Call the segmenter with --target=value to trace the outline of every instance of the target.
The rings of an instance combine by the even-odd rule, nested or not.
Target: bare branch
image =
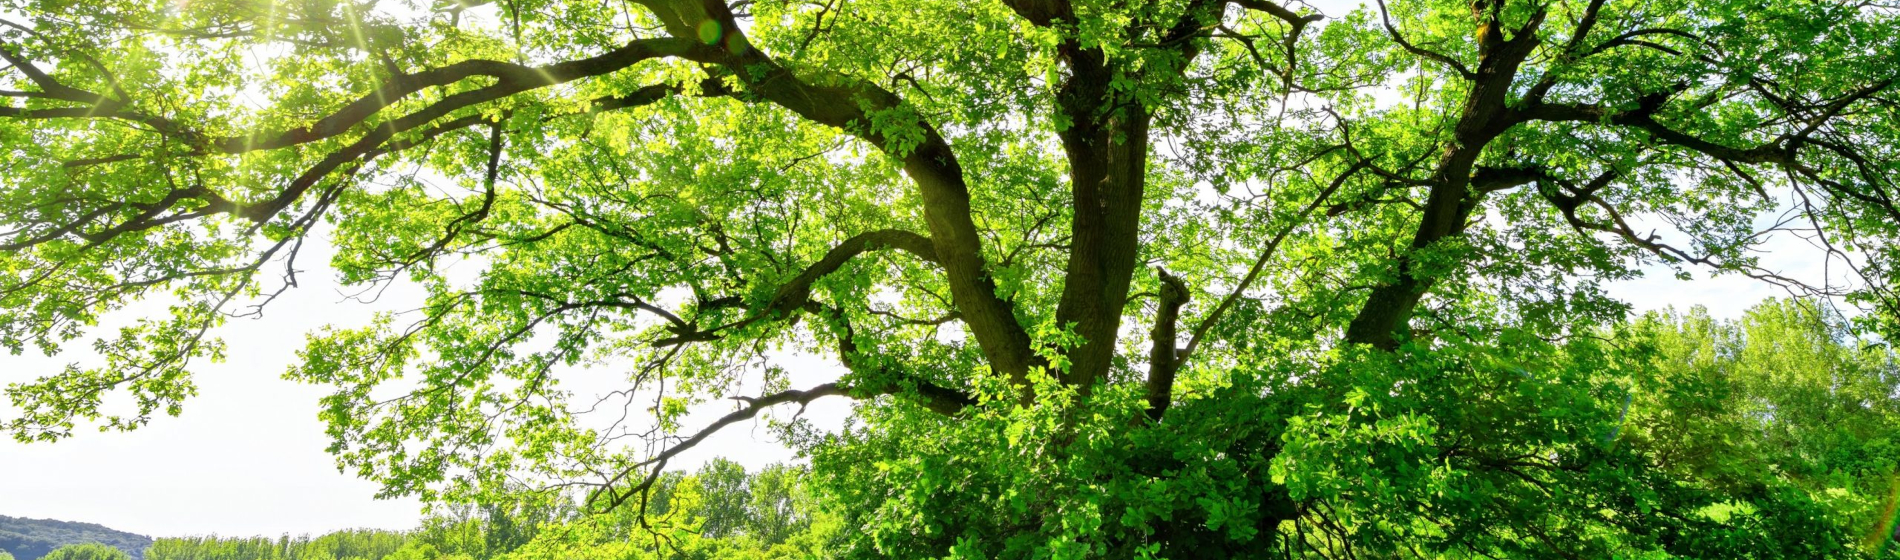
[[[1177,353],[1177,323],[1181,307],[1189,301],[1191,294],[1183,281],[1164,270],[1157,270],[1161,283],[1157,314],[1151,333],[1150,369],[1146,387],[1147,411],[1150,418],[1159,421],[1171,403],[1173,385],[1178,367],[1182,363]]]
[[[691,449],[727,426],[751,419],[766,408],[782,404],[795,403],[805,406],[822,397],[849,395],[845,388],[836,383],[826,383],[804,390],[789,390],[754,398],[737,397],[745,406],[722,417],[680,442],[647,459],[631,465],[605,481],[590,495],[586,503],[590,507],[600,504],[600,511],[611,510],[637,494],[642,494],[649,490],[666,463],[683,452]],[[623,491],[614,489],[614,485],[619,484],[635,472],[649,466],[654,467],[649,475],[640,483]]]

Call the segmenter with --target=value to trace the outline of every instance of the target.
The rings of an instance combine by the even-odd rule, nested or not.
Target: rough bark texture
[[[1161,285],[1157,314],[1151,334],[1150,369],[1146,387],[1146,396],[1149,417],[1158,420],[1164,415],[1172,400],[1172,387],[1182,358],[1177,351],[1178,325],[1180,310],[1192,297],[1183,280],[1160,270]]]

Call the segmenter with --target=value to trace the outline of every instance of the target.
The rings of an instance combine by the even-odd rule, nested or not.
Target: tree
[[[1873,2],[1406,0],[1336,11],[1256,0],[836,2],[648,0],[619,4],[541,0],[213,2],[11,4],[4,53],[17,83],[2,116],[11,169],[0,207],[5,343],[15,351],[67,346],[103,313],[143,297],[170,297],[173,309],[94,344],[103,360],[9,387],[17,439],[58,440],[85,422],[130,429],[181,407],[191,362],[220,356],[210,329],[295,285],[305,244],[327,234],[338,278],[369,293],[402,282],[428,293],[419,310],[315,333],[289,376],[337,388],[324,413],[340,463],[400,494],[450,501],[499,501],[525,481],[549,492],[584,486],[593,511],[646,510],[668,462],[715,431],[774,407],[839,395],[858,400],[861,423],[843,435],[805,438],[817,481],[861,528],[856,554],[914,556],[1368,555],[1513,556],[1852,554],[1850,528],[1813,516],[1776,517],[1794,494],[1733,495],[1659,463],[1651,448],[1603,443],[1622,422],[1627,383],[1652,368],[1644,351],[1592,338],[1628,312],[1600,288],[1652,264],[1744,275],[1862,306],[1861,329],[1900,334],[1891,266],[1896,228],[1895,9]],[[623,426],[591,427],[556,381],[576,365],[630,362],[626,408],[650,397],[660,428],[632,446]],[[1788,229],[1809,237],[1851,282],[1782,273],[1760,264],[1758,249]],[[793,389],[768,361],[777,347],[827,356],[849,371],[835,382]],[[689,404],[734,397],[734,412],[704,427],[678,425]],[[1793,543],[1758,529],[1783,520],[1812,538]],[[741,380],[762,370],[768,391],[741,393]]]
[[[126,552],[106,544],[96,543],[84,543],[63,546],[41,557],[41,560],[130,560],[131,556]]]
[[[693,475],[699,494],[699,515],[703,520],[700,527],[701,534],[714,539],[730,537],[744,532],[751,514],[749,510],[751,494],[750,479],[743,466],[729,460],[720,459],[708,462]]]
[[[337,531],[313,537],[308,535],[296,536],[232,538],[211,536],[163,538],[153,542],[144,555],[154,560],[381,560],[402,550],[414,548],[407,545],[414,541],[420,544],[442,544],[439,532],[432,533],[426,529],[415,534],[378,530],[357,529]],[[433,525],[443,522],[438,518],[427,520],[424,525]]]
[[[152,560],[452,560],[486,560],[505,557],[534,538],[537,529],[561,521],[542,511],[502,511],[491,508],[474,514],[465,511],[449,516],[439,514],[426,517],[418,529],[406,532],[371,530],[343,530],[316,536],[296,536],[234,538],[210,536],[161,538],[145,550],[145,556]]]
[[[1737,495],[1796,490],[1826,504],[1817,513],[1848,518],[1846,525],[1863,528],[1867,546],[1880,548],[1892,534],[1892,497],[1900,488],[1893,476],[1900,454],[1893,438],[1900,433],[1900,400],[1893,392],[1900,382],[1892,349],[1855,339],[1839,316],[1810,301],[1767,301],[1737,321],[1716,321],[1700,308],[1686,314],[1652,313],[1630,327],[1626,335],[1649,340],[1657,346],[1657,375],[1631,387],[1629,443],[1652,448],[1676,471]]]
[[[747,559],[833,557],[840,526],[807,489],[805,469],[777,464],[751,475],[731,460],[715,459],[691,475],[671,470],[649,498],[646,511],[627,508],[604,515],[582,516],[549,525],[537,538],[507,555],[512,560],[592,558]]]
[[[808,483],[809,473],[805,468],[787,465],[773,465],[762,470],[750,479],[749,511],[746,517],[748,534],[769,545],[783,543],[797,536],[811,534],[818,511],[822,506],[813,494]]]

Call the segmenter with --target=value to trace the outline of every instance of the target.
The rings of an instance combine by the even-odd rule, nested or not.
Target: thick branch
[[[1061,21],[1073,22],[1075,18],[1074,9],[1068,0],[1004,0],[1006,4],[1020,16],[1029,21],[1034,25],[1046,27],[1056,22]]]
[[[936,384],[907,372],[893,371],[891,367],[865,360],[867,356],[858,347],[854,330],[847,318],[838,313],[838,324],[842,330],[837,337],[837,345],[841,362],[852,371],[860,384],[852,389],[854,395],[865,397],[883,394],[913,394],[921,398],[923,405],[938,413],[953,417],[965,408],[977,404],[976,400],[963,392]]]
[[[470,68],[484,68],[505,78],[492,86],[453,94],[414,112],[379,124],[354,141],[329,153],[292,180],[273,197],[248,206],[239,206],[200,184],[171,191],[157,204],[138,205],[139,213],[119,223],[88,233],[80,229],[117,208],[110,205],[43,233],[0,246],[3,250],[17,250],[73,233],[97,244],[122,234],[226,212],[260,223],[275,217],[340,168],[428,141],[447,132],[472,126],[485,120],[481,115],[467,115],[422,128],[465,108],[560,82],[610,72],[675,49],[680,42],[656,39],[631,44],[606,55],[536,68],[489,61],[471,61],[423,73],[436,77],[422,83],[433,83],[449,76],[471,77]],[[244,151],[304,143],[339,134],[346,127],[388,105],[395,100],[364,104],[370,95],[318,121],[320,125],[264,138],[229,139],[209,142],[211,150]],[[0,117],[35,119],[117,117],[168,123],[159,132],[176,136],[185,143],[204,149],[208,145],[169,121],[122,112],[119,102],[101,100],[99,107],[28,110],[0,107]],[[680,89],[674,85],[644,87],[626,95],[596,99],[592,110],[609,110],[648,104]],[[89,159],[87,164],[133,159],[137,156],[115,156]],[[202,202],[181,213],[164,214],[189,200]],[[722,86],[715,84],[705,90],[714,95],[725,93]],[[398,136],[421,128],[423,133],[405,140]],[[385,83],[383,90],[402,90]],[[391,82],[416,86],[401,79]],[[536,76],[528,82],[524,75]]]
[[[768,310],[783,313],[791,313],[802,307],[809,298],[811,287],[818,280],[834,272],[856,256],[871,250],[886,248],[894,248],[908,252],[927,262],[939,263],[930,239],[909,231],[894,229],[884,229],[858,234],[837,245],[818,261],[809,266],[795,278],[780,287]]]
[[[1879,186],[1880,176],[1851,146],[1815,137],[1826,125],[1856,103],[1870,98],[1894,86],[1892,78],[1875,81],[1823,103],[1802,105],[1778,97],[1773,101],[1802,127],[1749,147],[1733,147],[1680,131],[1657,120],[1655,115],[1673,94],[1688,86],[1681,84],[1670,90],[1645,96],[1631,110],[1615,111],[1597,104],[1581,103],[1530,103],[1519,112],[1524,119],[1557,122],[1602,123],[1642,130],[1658,143],[1684,148],[1719,161],[1740,173],[1738,165],[1776,165],[1823,185],[1829,192],[1873,206],[1891,216],[1900,217],[1900,212],[1886,191]],[[1803,146],[1815,146],[1848,160],[1867,183],[1862,188],[1825,178],[1821,170],[1801,161],[1799,152]]]
[[[410,115],[384,122],[381,126],[403,131],[462,108],[535,89],[614,72],[645,60],[668,56],[680,56],[706,47],[695,41],[672,38],[638,39],[614,50],[592,57],[535,67],[494,60],[468,60],[418,72],[398,75],[309,125],[293,129],[219,138],[199,138],[179,122],[140,113],[118,100],[64,85],[13,54],[9,48],[0,48],[0,55],[20,69],[50,97],[89,105],[82,108],[60,108],[33,110],[9,109],[0,115],[16,118],[118,118],[147,124],[207,151],[235,153],[288,147],[336,137],[367,121],[370,117],[422,91],[478,77],[488,77],[498,80],[490,86],[452,94]]]
[[[1504,38],[1496,12],[1480,25],[1480,61],[1478,69],[1469,76],[1473,80],[1453,132],[1453,142],[1446,147],[1431,180],[1431,189],[1409,250],[1421,251],[1447,238],[1461,235],[1485,191],[1472,188],[1475,163],[1489,142],[1522,121],[1522,115],[1506,106],[1519,67],[1539,43],[1536,32],[1546,13],[1540,8],[1508,40]],[[1345,341],[1389,350],[1397,347],[1401,338],[1398,331],[1410,320],[1414,307],[1436,281],[1432,271],[1420,270],[1409,255],[1399,256],[1394,280],[1374,288],[1363,308],[1346,328]]]
[[[395,77],[336,111],[307,126],[280,132],[269,132],[217,140],[213,143],[219,150],[230,153],[283,147],[316,141],[338,135],[409,96],[429,88],[445,86],[475,77],[491,77],[499,80],[491,86],[451,95],[432,105],[433,112],[442,113],[531,90],[613,72],[653,58],[679,55],[701,47],[693,42],[670,38],[635,40],[622,47],[594,57],[534,67],[493,60],[471,60]]]
[[[849,238],[835,246],[816,262],[808,266],[795,277],[781,285],[770,302],[736,322],[708,330],[698,330],[695,325],[676,323],[672,330],[676,335],[655,341],[653,346],[662,347],[698,341],[714,340],[723,337],[722,332],[756,323],[763,320],[785,318],[801,311],[810,301],[810,294],[814,283],[842,267],[852,259],[868,251],[890,248],[898,249],[912,254],[927,262],[941,263],[930,240],[918,234],[904,230],[887,229],[861,233]]]
[[[1287,23],[1297,29],[1311,23],[1323,20],[1323,16],[1319,14],[1314,14],[1303,16],[1280,5],[1263,0],[1228,0],[1234,5],[1251,10],[1264,12]]]
[[[841,85],[817,85],[804,80],[757,49],[751,47],[725,3],[718,0],[645,0],[675,37],[699,38],[702,29],[716,29],[715,48],[696,50],[683,56],[689,59],[722,67],[745,85],[748,93],[790,110],[814,122],[840,128],[900,159],[923,198],[925,218],[938,261],[945,269],[954,302],[994,370],[1008,375],[1020,384],[1026,384],[1027,372],[1036,360],[1026,331],[1017,320],[1011,303],[1000,298],[984,257],[970,206],[970,196],[961,167],[947,140],[929,123],[923,121],[893,93],[863,80],[845,80]],[[920,132],[922,137],[898,142],[884,133],[892,127]]]

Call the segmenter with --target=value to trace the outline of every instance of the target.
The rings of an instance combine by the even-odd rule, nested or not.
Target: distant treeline
[[[157,539],[145,552],[145,560],[341,560],[352,559],[379,560],[393,555],[415,538],[411,533],[377,530],[346,530],[314,537],[300,536],[234,538],[210,536]]]
[[[622,515],[584,516],[574,504],[473,508],[425,519],[421,527],[411,531],[347,530],[317,536],[243,537],[206,536],[150,539],[93,525],[67,523],[136,539],[117,538],[119,542],[148,545],[133,547],[80,542],[42,549],[0,547],[0,560],[566,560],[595,557],[634,560],[648,558],[692,558],[721,559],[813,557],[830,546],[836,524],[813,524],[815,501],[806,488],[804,467],[776,466],[751,474],[738,464],[718,458],[694,473],[671,472],[656,483],[643,524],[634,507]]]
[[[0,559],[37,560],[65,545],[85,543],[101,543],[126,552],[134,560],[140,560],[142,552],[154,542],[149,537],[108,528],[97,524],[41,519],[31,519],[0,516],[0,555]]]

